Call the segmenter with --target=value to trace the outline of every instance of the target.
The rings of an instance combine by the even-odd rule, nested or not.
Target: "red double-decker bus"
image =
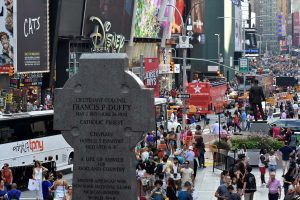
[[[187,87],[187,91],[190,95],[190,99],[187,101],[189,105],[193,105],[197,107],[201,114],[209,114],[222,112],[224,108],[225,98],[225,94],[227,90],[227,85],[225,81],[221,81],[217,82],[207,82],[189,83]]]

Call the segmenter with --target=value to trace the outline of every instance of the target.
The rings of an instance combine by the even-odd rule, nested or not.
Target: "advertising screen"
[[[114,32],[117,34],[123,35],[128,41],[130,37],[131,26],[132,22],[133,6],[134,0],[111,0],[107,1],[101,0],[86,0],[86,6],[83,24],[83,36],[89,38],[91,33],[94,31],[95,27],[94,23],[89,19],[92,17],[96,17],[100,19],[104,23],[107,21],[111,23],[111,28],[110,26],[109,32]]]
[[[13,25],[13,4],[8,1],[6,5],[4,1],[0,1],[0,12],[1,10],[0,17],[0,39],[1,43],[0,48],[0,73],[8,73],[10,64],[13,65],[14,44]]]
[[[48,0],[27,0],[25,1],[14,1],[14,25],[15,47],[16,51],[14,54],[14,58],[15,70],[19,73],[26,73],[49,72],[49,47],[48,10]]]
[[[161,37],[160,30],[160,26],[158,20],[158,15],[159,9],[161,5],[161,1],[159,0],[138,0],[137,3],[136,21],[135,26],[135,32],[134,37],[139,38],[157,38]]]

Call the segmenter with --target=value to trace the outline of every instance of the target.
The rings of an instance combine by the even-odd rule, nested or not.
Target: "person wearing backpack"
[[[254,192],[256,192],[256,181],[255,176],[251,173],[252,169],[252,168],[249,164],[246,169],[246,173],[244,179],[243,192],[244,196],[244,200],[253,200],[254,198]]]
[[[17,190],[17,184],[15,183],[13,183],[11,187],[13,188],[8,192],[8,200],[20,200],[21,192],[20,190]]]

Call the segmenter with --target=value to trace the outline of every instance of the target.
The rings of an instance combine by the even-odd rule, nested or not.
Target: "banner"
[[[1,41],[0,50],[0,73],[8,73],[10,65],[13,65],[14,46],[13,25],[13,5],[12,1],[0,1],[0,43]]]
[[[49,72],[49,43],[48,4],[48,0],[19,0],[14,2],[14,15],[13,19],[14,25],[15,47],[16,51],[14,55],[14,60],[15,70],[19,73],[30,73],[45,72]]]
[[[144,79],[144,83],[147,88],[153,88],[154,90],[154,95],[155,97],[159,97],[159,62],[159,58],[144,58],[144,64],[145,68],[144,72],[145,74]]]

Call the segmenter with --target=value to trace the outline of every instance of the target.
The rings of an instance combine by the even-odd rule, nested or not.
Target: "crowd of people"
[[[198,168],[206,168],[204,156],[205,152],[205,147],[201,133],[201,129],[198,126],[194,137],[190,129],[181,132],[180,137],[178,141],[174,131],[167,133],[164,132],[163,125],[158,129],[158,133],[152,132],[147,134],[142,142],[138,144],[135,150],[137,160],[136,169],[136,176],[138,188],[138,196],[142,199],[146,199],[151,198],[155,200],[160,200],[168,198],[170,200],[189,200],[193,199],[193,191]],[[181,144],[176,144],[179,140]]]
[[[28,184],[28,189],[35,191],[35,198],[33,199],[40,200],[72,200],[72,186],[68,185],[67,181],[63,179],[62,173],[58,173],[56,177],[53,176],[55,172],[51,171],[46,168],[42,166],[41,162],[37,161],[34,162],[34,166],[32,170],[32,175],[31,180],[30,178],[28,182],[33,184]],[[13,174],[12,170],[10,168],[8,163],[5,163],[1,171],[0,194],[0,200],[20,200],[21,196],[21,191],[17,189],[17,185],[14,181]]]

